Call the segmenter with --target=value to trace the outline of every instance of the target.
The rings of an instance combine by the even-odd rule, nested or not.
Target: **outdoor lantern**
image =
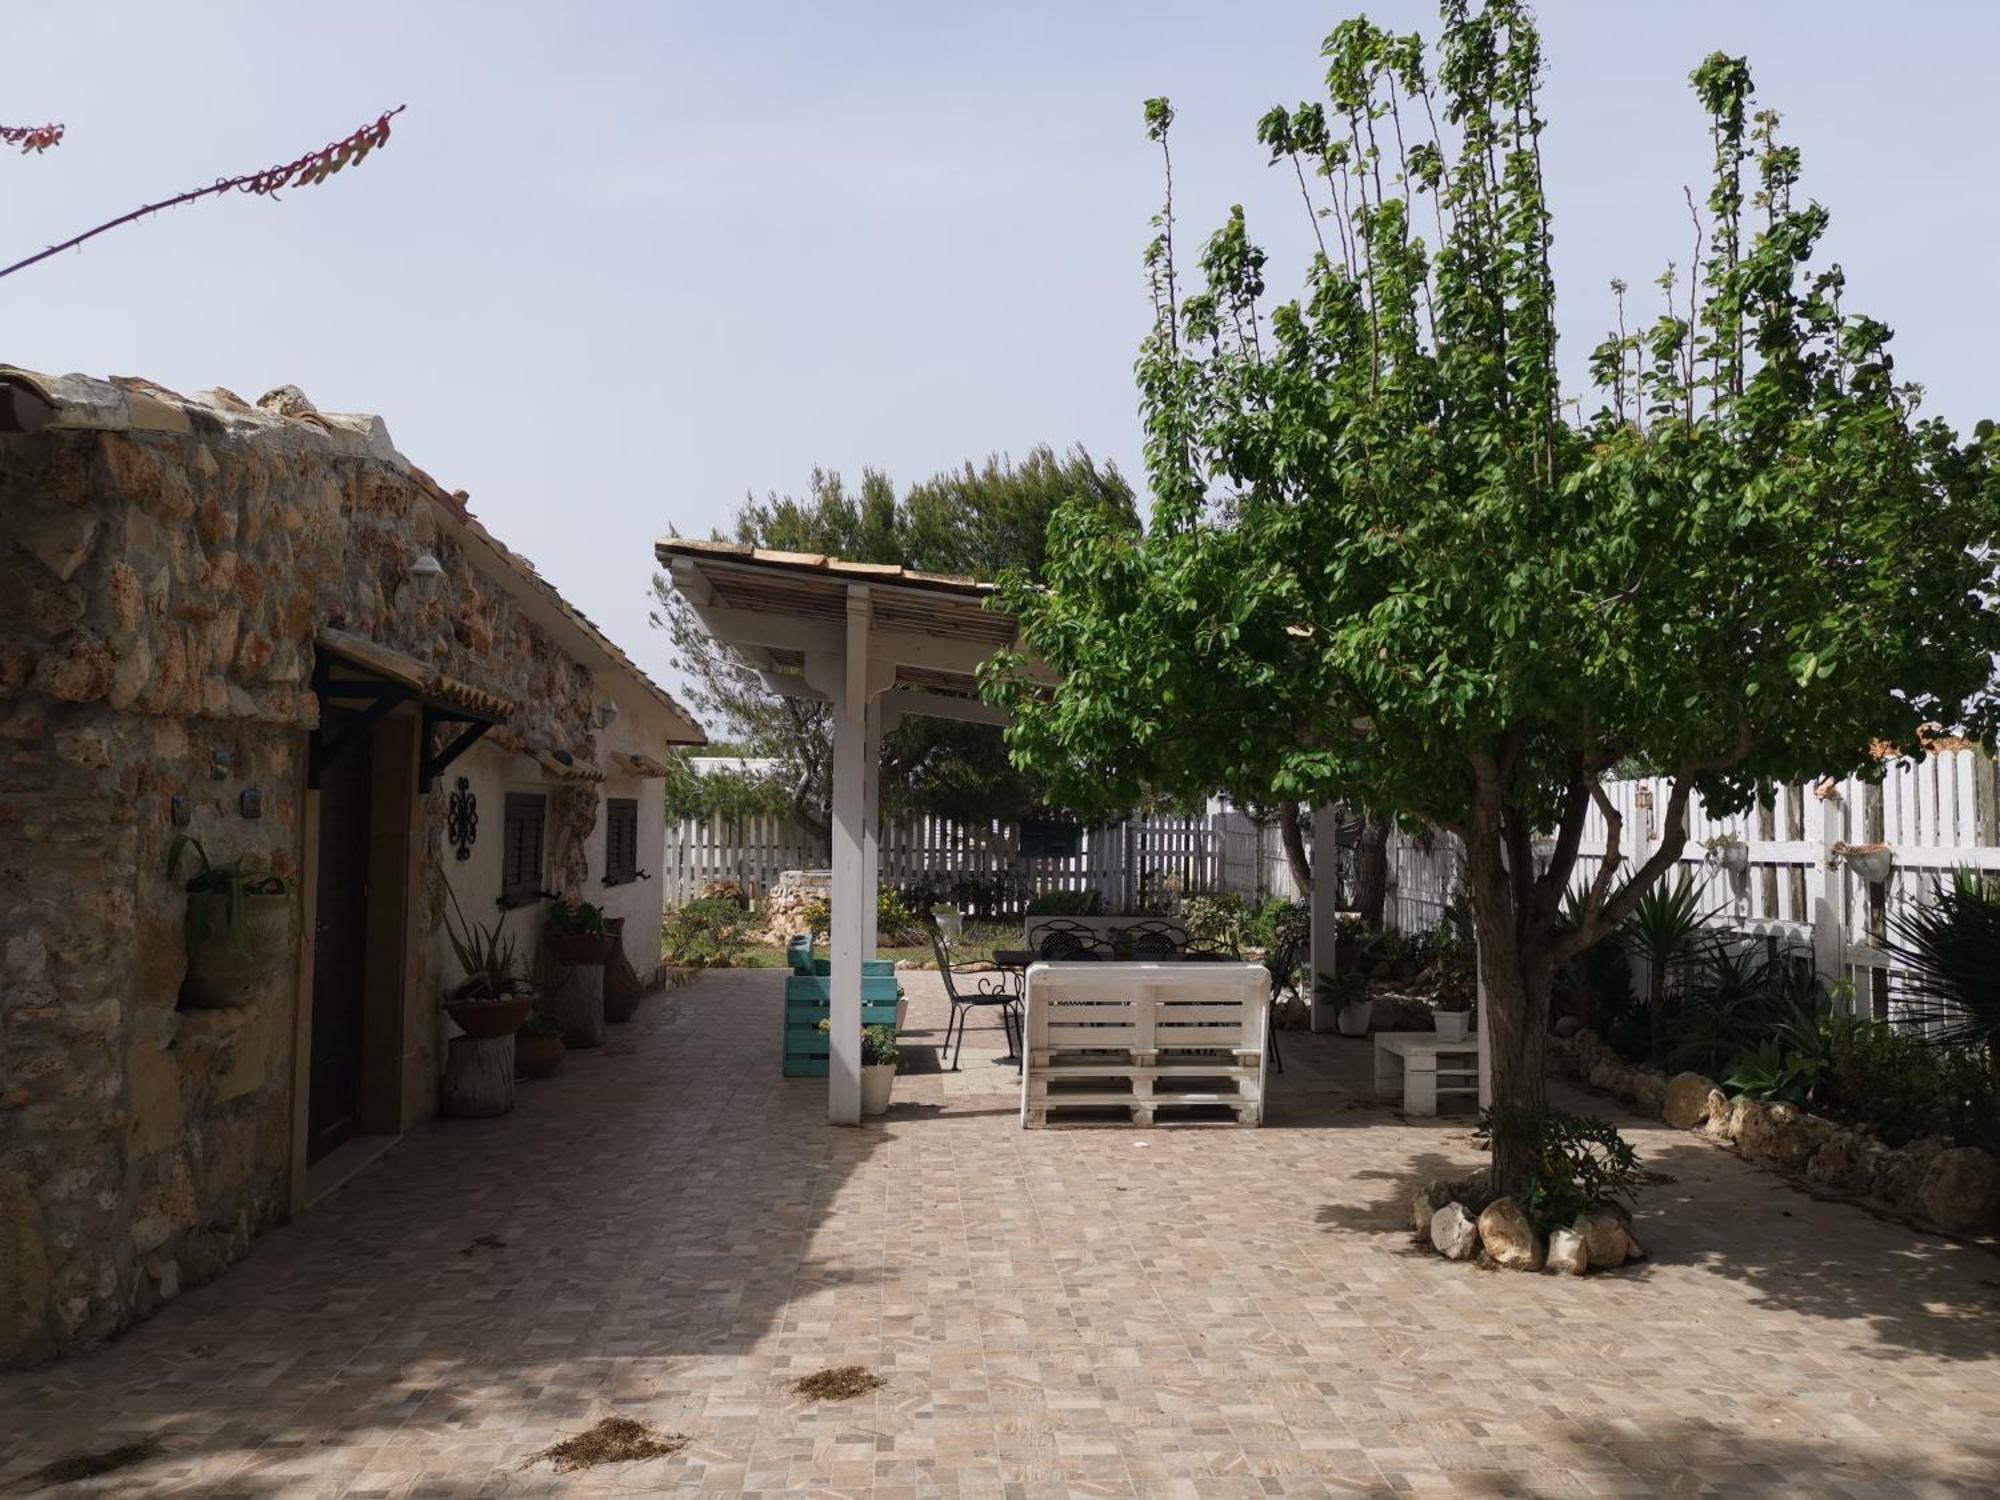
[[[427,602],[435,598],[440,582],[444,576],[444,570],[440,562],[431,554],[426,552],[419,555],[412,564],[410,575],[417,599]]]
[[[601,729],[608,729],[618,716],[618,707],[615,701],[607,699],[596,706],[595,714],[597,726]]]

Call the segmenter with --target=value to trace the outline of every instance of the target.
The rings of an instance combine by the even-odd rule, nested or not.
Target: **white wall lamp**
[[[597,704],[595,710],[595,721],[598,728],[607,730],[618,717],[619,709],[615,701],[607,699]]]
[[[411,565],[410,576],[416,597],[421,601],[428,602],[435,598],[445,573],[443,566],[434,555],[427,552],[420,554]]]

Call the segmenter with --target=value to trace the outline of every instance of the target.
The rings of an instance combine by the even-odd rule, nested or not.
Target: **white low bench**
[[[1436,1116],[1441,1096],[1480,1096],[1479,1036],[1471,1034],[1462,1041],[1441,1042],[1434,1031],[1376,1032],[1374,1039],[1374,1088],[1377,1097],[1402,1097],[1405,1114],[1413,1116]]]
[[[1261,1123],[1270,976],[1261,964],[1206,962],[1037,962],[1026,974],[1021,1115],[1026,1128],[1063,1123],[1196,1124],[1218,1119],[1251,1126]]]

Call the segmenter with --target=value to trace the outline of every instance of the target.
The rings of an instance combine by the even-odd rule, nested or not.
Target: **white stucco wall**
[[[489,927],[498,920],[516,941],[518,958],[525,971],[532,972],[545,912],[545,903],[536,903],[503,911],[497,904],[501,888],[504,804],[507,792],[527,792],[551,797],[557,786],[531,758],[501,750],[482,741],[447,768],[442,779],[447,796],[457,789],[457,778],[465,777],[477,803],[478,831],[468,859],[461,862],[448,839],[442,852],[446,881],[466,924]],[[440,970],[448,987],[463,976],[443,932],[438,935]],[[545,824],[545,860],[549,838]]]

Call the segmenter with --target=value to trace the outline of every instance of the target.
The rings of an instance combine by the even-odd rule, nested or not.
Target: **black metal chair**
[[[1041,958],[1056,961],[1089,961],[1112,956],[1112,950],[1095,931],[1078,923],[1057,919],[1037,924],[1038,932],[1034,948]]]
[[[1005,973],[990,966],[982,969],[970,965],[956,968],[952,964],[949,945],[935,922],[926,923],[950,1006],[945,1040],[939,1056],[951,1050],[950,1071],[958,1070],[967,1020],[974,1009],[998,1007],[1011,1055],[1019,1060],[1022,1049],[1018,996]],[[962,992],[957,983],[962,976],[972,981],[971,992]],[[956,1031],[956,1049],[952,1047]]]
[[[1167,961],[1180,958],[1188,945],[1183,931],[1158,920],[1138,923],[1119,930],[1113,941],[1120,958],[1138,961]]]
[[[1310,940],[1296,938],[1278,945],[1266,953],[1264,963],[1271,976],[1270,1008],[1267,1023],[1267,1037],[1269,1056],[1277,1071],[1282,1075],[1284,1067],[1277,1040],[1277,1005],[1288,990],[1296,997],[1297,989],[1293,976]]]

